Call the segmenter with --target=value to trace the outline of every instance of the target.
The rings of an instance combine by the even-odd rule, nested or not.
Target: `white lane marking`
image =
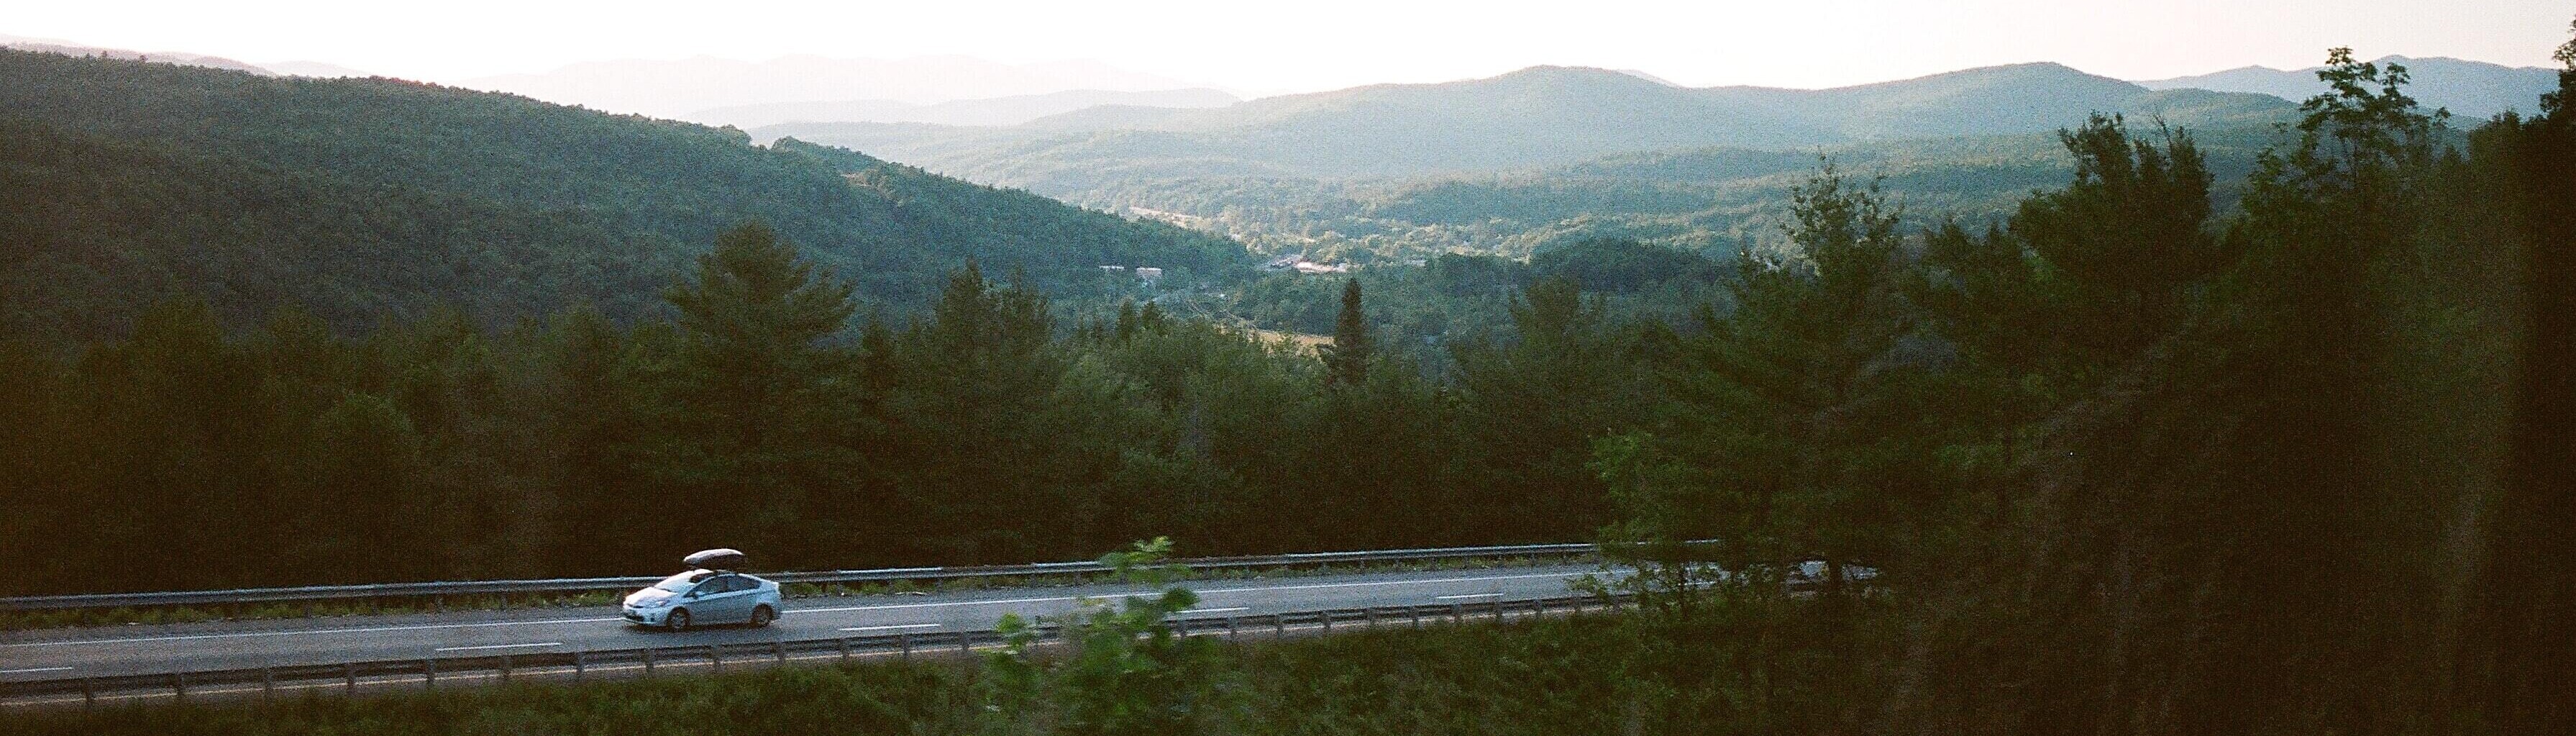
[[[1201,609],[1194,609],[1178,612],[1181,614],[1205,614],[1235,612],[1248,610],[1248,607],[1229,607],[1227,608]]]
[[[17,669],[0,670],[0,674],[18,674],[59,671],[66,671],[74,668],[66,665],[58,667],[48,667]]]
[[[1198,592],[1202,595],[1211,594],[1360,587],[1543,578],[1571,578],[1575,575],[1562,573],[1495,576],[1297,585],[1203,590]],[[1077,600],[1072,596],[968,601],[799,609],[790,610],[796,613],[816,613],[906,609],[1049,602],[1063,602]]]
[[[459,651],[482,650],[514,648],[524,648],[562,646],[563,642],[548,642],[544,643],[513,644],[474,646],[446,647],[438,648],[434,650],[443,652],[450,651]]]
[[[294,636],[302,635],[452,629],[488,627],[588,623],[623,621],[623,618],[590,618],[586,619],[559,619],[530,621],[373,627],[314,630],[185,635],[134,638],[0,644],[8,648],[140,643],[235,638]]]
[[[1474,594],[1448,595],[1434,597],[1437,600],[1445,600],[1488,597],[1499,597],[1501,593],[1478,593]]]
[[[790,611],[798,614],[836,612],[905,609],[1022,603],[1073,601],[1075,597],[1042,597],[1030,598],[910,604],[802,609],[795,609]]]
[[[917,624],[882,625],[872,626],[846,627],[837,630],[849,632],[870,631],[904,629],[929,628],[938,628],[942,624],[932,623],[921,623]]]
[[[1267,591],[1272,590],[1291,590],[1416,584],[1540,578],[1573,578],[1575,574],[1552,573],[1499,576],[1431,579],[1282,586],[1254,588],[1217,589],[1197,591],[1202,594]]]

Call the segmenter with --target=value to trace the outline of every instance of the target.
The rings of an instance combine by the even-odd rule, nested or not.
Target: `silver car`
[[[643,626],[655,626],[677,631],[700,625],[744,622],[755,627],[768,626],[783,610],[780,586],[776,582],[732,571],[697,569],[671,576],[647,588],[634,592],[624,599],[622,611],[626,621]]]

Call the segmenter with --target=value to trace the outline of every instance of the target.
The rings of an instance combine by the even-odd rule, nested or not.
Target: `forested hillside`
[[[1724,148],[1621,154],[1555,167],[1483,174],[1353,181],[1211,177],[1124,183],[1081,194],[1074,201],[1105,209],[1139,208],[1188,214],[1194,226],[1231,233],[1259,253],[1302,253],[1317,261],[1385,265],[1455,253],[1527,258],[1536,252],[1588,239],[1623,238],[1725,258],[1746,243],[1769,237],[1788,221],[1788,203],[1779,195],[1812,173],[1821,155],[1830,157],[1856,177],[1876,180],[1885,195],[1915,217],[1981,224],[2009,214],[2030,192],[2060,183],[2074,171],[2053,133],[2028,135],[1895,140],[1805,151]],[[2214,204],[2232,210],[2261,149],[2282,139],[2279,131],[2263,128],[2192,129],[2215,173]]]
[[[145,305],[184,293],[202,296],[226,325],[250,325],[273,309],[299,305],[341,332],[424,315],[440,303],[487,324],[587,301],[618,320],[658,309],[658,290],[720,231],[757,219],[805,246],[821,266],[852,281],[866,304],[908,311],[926,303],[942,275],[970,258],[1026,273],[1031,282],[1075,294],[1123,288],[1101,281],[1098,264],[1152,265],[1215,273],[1242,266],[1242,249],[1223,238],[1066,207],[1022,193],[969,185],[844,151],[801,145],[753,146],[737,131],[587,111],[508,96],[389,80],[278,78],[190,67],[0,50],[0,224],[0,325],[18,333],[83,337],[121,334]]]
[[[2143,127],[2161,122],[2198,131],[2224,181],[2218,194],[2224,203],[2294,106],[2267,96],[2146,88],[2052,64],[2024,64],[1835,89],[1685,88],[1601,69],[1538,67],[1487,79],[1423,85],[1383,85],[1262,99],[1209,111],[1104,107],[1010,127],[798,123],[757,129],[754,137],[788,135],[848,145],[966,179],[1025,187],[1087,207],[1149,214],[1242,239],[1258,253],[1302,253],[1319,262],[1396,263],[1456,252],[1522,258],[1542,249],[1593,238],[1632,238],[1720,257],[1779,226],[1786,212],[1778,195],[1828,153],[1861,176],[1886,176],[1885,189],[1917,215],[1979,221],[2002,215],[2030,191],[2061,180],[2069,171],[2048,131],[2080,122],[2093,111],[2123,114]]]

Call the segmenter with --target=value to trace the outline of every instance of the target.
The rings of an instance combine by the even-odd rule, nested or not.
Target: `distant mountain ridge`
[[[2405,65],[2413,78],[2405,91],[2425,107],[2447,108],[2457,117],[2480,121],[2509,109],[2531,114],[2538,96],[2556,88],[2557,70],[2532,67],[2514,67],[2442,57],[2413,58],[2391,55],[2373,61],[2384,66],[2392,62]],[[2257,65],[2199,75],[2137,82],[2141,86],[2161,90],[2188,88],[2271,95],[2295,102],[2326,92],[2328,87],[2315,76],[2320,67],[2284,71]]]
[[[30,52],[63,54],[67,56],[133,60],[240,71],[265,76],[276,76],[277,72],[257,65],[223,57],[192,53],[159,51],[149,52],[95,46],[57,39],[45,39],[0,35],[0,47]]]
[[[1043,94],[942,102],[925,105],[884,99],[810,102],[787,102],[714,108],[690,113],[685,119],[711,125],[731,125],[745,129],[789,122],[908,122],[971,126],[1008,126],[1100,106],[1128,106],[1173,109],[1219,108],[1242,101],[1232,94],[1209,87],[1152,91],[1070,90]]]
[[[574,104],[607,111],[676,118],[709,109],[788,102],[886,100],[912,104],[1046,94],[1069,90],[1156,91],[1206,86],[1177,79],[1122,69],[1089,60],[1012,65],[963,56],[928,56],[886,60],[793,55],[759,62],[703,57],[675,60],[621,60],[580,63],[541,73],[499,75],[460,81],[458,86],[519,94],[561,104]]]
[[[870,124],[785,124],[755,129],[755,140],[789,136],[847,146],[975,180],[1069,196],[1108,179],[1235,175],[1335,178],[1431,175],[1567,164],[1608,154],[1721,146],[1794,150],[1881,139],[2030,133],[2075,125],[2097,110],[2198,128],[2256,125],[2288,119],[2295,107],[2272,96],[2192,90],[2155,90],[2046,62],[1966,70],[1908,80],[1821,90],[1739,87],[1681,88],[1616,70],[1539,66],[1489,78],[1446,83],[1373,85],[1336,91],[1263,98],[1213,110],[1082,110],[1007,128]]]

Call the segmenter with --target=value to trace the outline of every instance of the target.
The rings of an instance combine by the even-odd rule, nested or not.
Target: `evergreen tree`
[[[1325,383],[1328,387],[1354,388],[1365,384],[1374,352],[1367,318],[1363,308],[1361,284],[1356,277],[1347,281],[1340,298],[1340,308],[1334,324],[1334,341],[1323,350],[1326,366]]]
[[[1461,397],[1466,456],[1461,473],[1482,490],[1487,502],[1466,507],[1467,522],[1521,540],[1574,538],[1606,522],[1605,494],[1597,475],[1585,470],[1592,438],[1634,425],[1648,409],[1650,373],[1641,367],[1634,332],[1617,328],[1605,299],[1586,298],[1576,281],[1563,276],[1539,280],[1509,307],[1516,339],[1508,345],[1473,342],[1455,347],[1456,386]]]
[[[694,279],[670,288],[665,296],[677,310],[684,343],[677,377],[681,426],[688,427],[673,467],[684,485],[734,503],[726,512],[751,526],[718,526],[708,532],[748,533],[758,529],[797,539],[793,525],[804,514],[804,494],[832,481],[852,458],[832,441],[848,405],[834,400],[848,388],[849,350],[831,342],[855,311],[851,286],[822,274],[765,225],[753,222],[720,235],[713,251],[699,257]],[[724,540],[707,538],[703,546],[717,546]]]
[[[1816,176],[1792,192],[1793,223],[1785,227],[1789,250],[1739,255],[1734,311],[1723,316],[1703,307],[1703,332],[1684,343],[1682,365],[1668,380],[1668,388],[1687,410],[1675,414],[1665,449],[1696,475],[1701,497],[1676,507],[1697,519],[1656,525],[1669,532],[1723,540],[1724,555],[1735,567],[1821,558],[1838,578],[1843,562],[1863,558],[1889,561],[1882,533],[1897,491],[1882,474],[1892,424],[1879,416],[1897,409],[1886,386],[1904,371],[1890,365],[1890,352],[1909,328],[1910,314],[1894,290],[1899,215],[1872,187],[1854,187],[1828,162]]]

